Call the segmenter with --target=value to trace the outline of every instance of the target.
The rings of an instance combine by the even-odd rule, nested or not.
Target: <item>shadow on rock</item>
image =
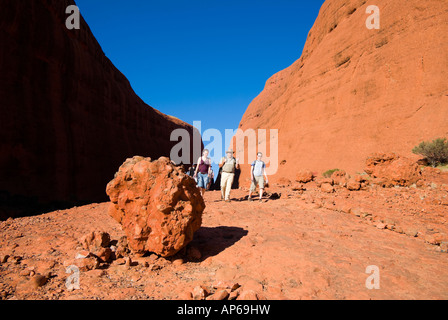
[[[225,250],[227,248],[233,245],[243,237],[247,235],[248,231],[242,228],[238,227],[218,226],[220,227],[202,227],[195,233],[194,238],[190,245],[198,248],[201,253],[201,261],[205,260],[206,258],[214,256]]]

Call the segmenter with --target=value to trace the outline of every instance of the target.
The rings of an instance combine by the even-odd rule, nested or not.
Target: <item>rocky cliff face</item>
[[[79,30],[69,30],[65,27],[66,7],[75,3],[71,0],[0,0],[0,102],[1,106],[0,147],[0,186],[3,214],[10,215],[12,211],[5,212],[7,206],[30,201],[36,203],[92,201],[107,201],[105,187],[124,160],[135,155],[149,156],[155,158],[169,155],[174,142],[170,142],[170,132],[176,128],[184,128],[192,132],[192,127],[181,121],[163,114],[147,105],[135,94],[126,78],[105,55],[83,19]]]
[[[329,169],[338,168],[354,173],[363,170],[365,160],[372,152],[395,152],[408,156],[415,145],[422,141],[448,135],[448,43],[445,39],[448,35],[448,2],[436,0],[421,1],[413,0],[377,0],[372,4],[362,0],[327,0],[323,5],[316,21],[310,32],[301,57],[289,67],[269,78],[264,89],[249,106],[240,123],[240,129],[279,129],[279,169],[275,178],[285,177],[292,180],[299,169],[307,168],[320,173]],[[367,13],[366,8],[373,4],[380,8],[380,30],[366,28]],[[243,180],[247,180],[248,168],[247,164],[242,171]],[[254,158],[256,150],[248,149],[249,154]]]

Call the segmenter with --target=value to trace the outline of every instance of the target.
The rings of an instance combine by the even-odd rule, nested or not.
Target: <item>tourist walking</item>
[[[207,187],[211,172],[210,173],[211,167],[211,159],[207,156],[209,155],[209,151],[208,149],[204,149],[201,157],[199,159],[198,157],[197,166],[193,177],[197,179],[197,185],[199,188],[202,196],[204,196],[205,191]]]
[[[252,197],[251,199],[252,192],[256,191],[257,184],[258,185],[260,190],[259,199],[260,203],[262,201],[263,191],[264,191],[265,183],[264,176],[266,179],[266,183],[268,183],[268,179],[266,171],[266,167],[265,162],[261,160],[262,158],[262,153],[258,151],[257,155],[257,159],[251,163],[251,184],[249,192],[248,200],[253,201]]]
[[[222,170],[221,177],[221,185],[220,183],[221,191],[221,199],[225,200],[226,202],[230,202],[230,193],[234,178],[235,174],[235,169],[239,169],[239,160],[234,158],[233,153],[234,153],[232,149],[229,149],[226,153],[226,157],[221,159],[219,166]]]

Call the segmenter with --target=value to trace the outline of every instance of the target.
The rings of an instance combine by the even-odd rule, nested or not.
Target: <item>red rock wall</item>
[[[448,2],[437,0],[378,0],[371,2],[360,0],[327,0],[323,5],[316,21],[308,36],[301,58],[284,70],[274,75],[267,81],[264,89],[249,106],[240,123],[240,129],[279,129],[279,164],[279,171],[272,179],[284,177],[292,180],[299,169],[310,169],[320,174],[328,169],[339,168],[351,173],[362,172],[366,157],[375,152],[394,152],[410,157],[412,148],[421,141],[448,136],[448,41]],[[374,4],[380,8],[380,30],[370,30],[366,28],[366,7]],[[242,169],[242,180],[247,182],[249,168],[246,164]],[[256,150],[245,151],[255,157]]]
[[[57,201],[107,201],[106,186],[125,159],[137,155],[153,157],[168,156],[173,143],[169,141],[171,131],[176,128],[187,128],[191,133],[192,127],[181,121],[163,114],[147,105],[135,94],[126,78],[105,55],[83,19],[80,30],[68,30],[65,26],[65,8],[75,2],[67,0],[0,0],[0,103],[1,107],[0,146],[0,190],[4,202],[9,200],[15,195],[45,203]]]

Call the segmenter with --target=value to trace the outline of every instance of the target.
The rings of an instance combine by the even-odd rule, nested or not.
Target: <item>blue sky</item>
[[[224,133],[224,129],[236,129],[248,105],[262,90],[267,79],[275,73],[287,67],[300,58],[306,38],[324,1],[320,0],[303,1],[295,0],[171,0],[75,0],[82,14],[105,53],[114,64],[129,80],[135,92],[148,104],[166,114],[172,115],[192,125],[194,121],[202,121],[202,131],[214,127]]]

